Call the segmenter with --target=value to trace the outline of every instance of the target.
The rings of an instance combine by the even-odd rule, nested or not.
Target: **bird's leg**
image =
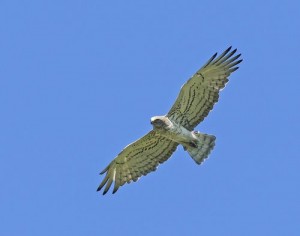
[[[198,148],[196,147],[198,147],[195,141],[189,141],[191,142],[187,142],[183,144],[182,145],[184,149],[184,151],[186,151],[188,147]]]
[[[190,141],[189,143],[189,147],[190,146],[194,148],[197,148],[197,145],[195,141]]]

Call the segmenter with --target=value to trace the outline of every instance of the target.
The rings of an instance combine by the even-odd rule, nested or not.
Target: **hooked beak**
[[[150,122],[153,126],[153,123],[155,119],[152,117],[150,121]]]

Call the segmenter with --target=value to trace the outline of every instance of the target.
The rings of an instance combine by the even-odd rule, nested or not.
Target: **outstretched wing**
[[[242,54],[235,55],[237,49],[231,51],[231,47],[227,49],[216,59],[217,53],[213,55],[205,65],[182,86],[180,93],[171,109],[167,115],[170,119],[182,125],[189,130],[193,130],[208,114],[212,109],[214,105],[218,100],[219,96],[219,91],[224,88],[230,74],[240,67],[235,66],[243,60],[237,60]]]
[[[148,173],[156,170],[157,166],[167,160],[177,148],[178,144],[163,137],[158,135],[155,131],[151,131],[140,139],[130,144],[124,148],[121,152],[100,174],[106,173],[106,175],[102,182],[98,187],[97,191],[99,191],[105,186],[103,193],[103,195],[107,193],[113,182],[115,182],[114,185],[113,194],[117,191],[119,187],[123,185],[127,182],[128,183],[137,181],[142,175],[147,175]]]

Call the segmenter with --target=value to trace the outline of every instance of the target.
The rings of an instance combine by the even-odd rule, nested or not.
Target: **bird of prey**
[[[238,69],[237,65],[242,61],[240,58],[241,54],[236,55],[237,49],[233,50],[230,47],[219,56],[215,53],[202,68],[197,71],[182,87],[178,96],[175,102],[168,113],[163,116],[155,116],[151,118],[151,122],[153,129],[143,137],[125,147],[117,156],[100,174],[106,173],[106,175],[96,191],[100,191],[105,185],[103,195],[107,193],[114,181],[113,193],[126,183],[135,182],[142,176],[156,170],[158,165],[168,160],[176,149],[178,145],[182,145],[197,164],[201,164],[208,156],[215,144],[215,136],[201,133],[193,130],[208,114],[218,100],[220,90],[224,88],[230,74]]]

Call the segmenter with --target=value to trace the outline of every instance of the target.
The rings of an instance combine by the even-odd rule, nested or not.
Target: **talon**
[[[189,144],[191,147],[197,148],[197,144],[196,143],[191,141]]]

